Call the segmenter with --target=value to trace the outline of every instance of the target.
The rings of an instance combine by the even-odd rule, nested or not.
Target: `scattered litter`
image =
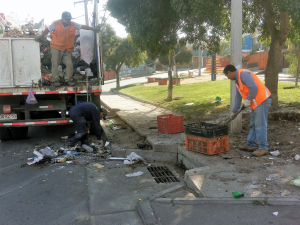
[[[291,144],[295,143],[291,141],[290,144]]]
[[[55,163],[59,163],[66,162],[66,158],[54,158],[50,160],[52,161],[50,162]]]
[[[157,127],[149,127],[149,129],[157,129]]]
[[[82,146],[87,152],[92,153],[94,151],[93,148],[87,145],[83,144]]]
[[[47,147],[38,151],[43,154],[45,156],[53,157],[57,157],[58,155],[56,152],[49,147]]]
[[[184,105],[193,105],[195,103],[187,103]]]
[[[126,174],[126,177],[132,177],[139,176],[143,174],[143,172],[139,171],[138,172],[130,173],[131,174]]]
[[[61,154],[66,155],[75,155],[76,156],[81,155],[81,153],[74,151],[69,151],[71,150],[67,151],[63,151],[63,153]]]
[[[42,160],[43,159],[43,155],[42,157],[36,157],[28,158],[29,161],[26,163],[29,165],[31,165],[36,163]]]
[[[282,197],[287,196],[292,192],[287,191],[289,190],[285,190],[281,192],[281,196],[284,196]]]
[[[64,136],[60,138],[63,139],[67,140],[68,138],[68,136]]]
[[[103,169],[104,167],[105,166],[98,163],[95,163],[94,166],[98,169]]]
[[[66,167],[64,166],[59,166],[58,169],[64,169]]]
[[[244,196],[244,194],[239,192],[232,192],[233,199],[234,198],[239,198]]]
[[[294,185],[298,187],[300,187],[300,175],[299,178],[294,180],[292,180],[291,179],[290,184]]]
[[[133,161],[141,160],[146,164],[145,160],[140,156],[135,153],[136,152],[131,152],[130,155],[129,154],[125,160],[124,159],[124,164],[132,164],[135,162]]]
[[[273,215],[277,216],[278,214],[278,212],[273,212]]]
[[[275,158],[270,158],[268,159],[273,160]]]
[[[103,146],[106,147],[111,143],[106,141],[105,145]]]
[[[110,159],[108,160],[115,161],[123,161],[127,158],[115,157],[111,157],[107,159]]]
[[[69,164],[73,163],[73,161],[66,161],[67,164]]]
[[[119,127],[115,126],[114,126],[110,128],[114,131],[121,129]]]
[[[111,120],[109,120],[109,125],[113,125],[115,123]]]
[[[274,180],[278,178],[278,175],[276,174],[271,174],[265,179],[268,181]]]
[[[299,160],[300,158],[300,157],[297,153],[297,155],[295,155],[294,159],[297,160]]]
[[[29,162],[28,160],[27,164],[30,165],[34,164],[40,161],[44,158],[44,155],[39,152],[35,150],[33,152],[36,156],[37,157],[28,158]]]
[[[281,153],[277,150],[275,151],[270,152],[270,154],[274,156],[277,156]]]

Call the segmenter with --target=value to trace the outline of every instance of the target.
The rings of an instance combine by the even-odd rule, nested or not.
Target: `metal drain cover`
[[[180,182],[172,173],[166,166],[161,167],[157,167],[151,166],[146,168],[148,169],[149,173],[150,172],[154,179],[157,183],[167,183],[176,182]]]

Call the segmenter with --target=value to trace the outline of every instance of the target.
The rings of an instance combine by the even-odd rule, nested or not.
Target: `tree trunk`
[[[120,83],[119,74],[119,70],[118,69],[114,72],[116,72],[116,88],[120,88]]]
[[[288,13],[285,11],[280,11],[280,22],[279,31],[276,25],[276,20],[274,12],[273,0],[260,0],[261,5],[265,11],[265,19],[267,27],[270,33],[271,39],[271,44],[269,52],[266,71],[265,78],[265,83],[271,93],[272,99],[272,106],[276,109],[278,106],[278,73],[282,51],[285,45],[286,40],[291,28],[290,23],[290,19]]]
[[[298,82],[300,70],[300,48],[298,51],[298,61],[296,74],[295,83],[295,87],[298,87]]]
[[[166,101],[170,102],[168,101],[172,101],[172,91],[173,87],[172,72],[171,70],[173,62],[173,53],[170,53],[169,56],[169,61],[168,76],[169,81],[168,88],[168,96],[166,100]]]
[[[278,39],[273,39],[270,48],[268,56],[267,66],[266,70],[265,79],[265,84],[270,91],[271,92],[272,100],[272,106],[275,108],[279,107],[278,106],[278,78],[279,66],[281,62],[280,57],[282,53],[282,50],[284,46],[280,43]]]

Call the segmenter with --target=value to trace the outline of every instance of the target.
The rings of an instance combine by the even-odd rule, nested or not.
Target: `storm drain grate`
[[[155,167],[151,166],[149,167],[148,168],[149,173],[150,172],[154,179],[157,183],[167,183],[176,182],[180,182],[172,173],[166,166],[162,167]]]

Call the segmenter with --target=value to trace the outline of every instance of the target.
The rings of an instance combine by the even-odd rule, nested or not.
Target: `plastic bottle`
[[[51,160],[52,163],[57,163],[66,162],[66,158],[54,158],[52,159]]]
[[[244,196],[244,194],[239,192],[232,192],[232,196],[235,198],[239,198]]]
[[[93,148],[87,145],[83,144],[82,146],[87,152],[92,153],[94,151]]]
[[[78,152],[74,151],[63,151],[63,155],[69,155],[67,154],[72,155],[82,155]]]

